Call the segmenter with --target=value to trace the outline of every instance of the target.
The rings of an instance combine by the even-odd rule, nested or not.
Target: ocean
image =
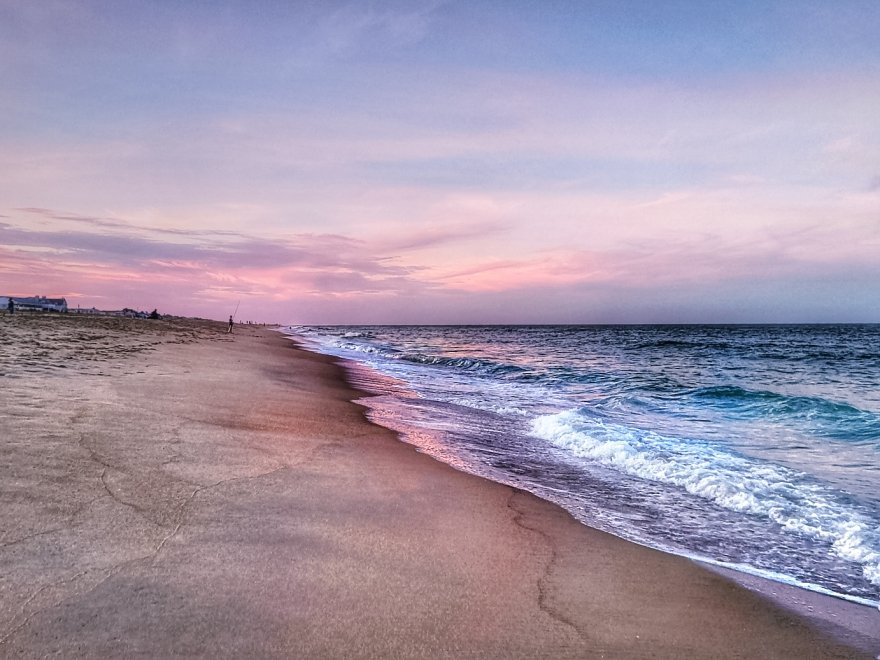
[[[880,325],[738,325],[734,326],[394,326],[346,327],[292,326],[285,331],[316,351],[348,359],[355,384],[375,395],[363,399],[372,420],[399,432],[404,440],[456,468],[527,490],[562,506],[581,522],[641,544],[874,606],[880,606]]]

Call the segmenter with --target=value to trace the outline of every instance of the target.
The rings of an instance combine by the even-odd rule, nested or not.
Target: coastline
[[[811,625],[835,640],[875,658],[880,650],[880,613],[874,605],[838,594],[768,577],[746,567],[739,569],[723,563],[716,563],[692,556],[659,549],[611,534],[615,538],[650,550],[672,555],[692,562],[702,570],[707,570],[722,576],[741,587],[758,594],[766,600],[799,618],[809,621]],[[348,380],[356,389],[367,390],[361,399],[369,411],[368,419],[383,427],[384,417],[369,406],[369,399],[375,395],[370,389],[375,379],[386,380],[383,376],[373,372],[365,365],[339,358]],[[444,453],[431,451],[438,445],[436,440],[427,443],[407,440],[406,435],[415,427],[405,422],[399,429],[391,428],[400,439],[442,463],[452,465],[455,469],[494,482],[492,478],[469,471],[467,462],[446,463]],[[529,490],[528,494],[564,511],[566,507]],[[289,337],[305,350],[314,350],[294,335]],[[576,524],[595,529],[568,512]],[[515,484],[496,482],[520,490]],[[388,387],[387,381],[382,387]]]
[[[89,657],[131,655],[371,657],[874,657],[850,638],[843,645],[818,625],[687,559],[644,548],[582,525],[555,505],[518,490],[455,470],[400,441],[395,433],[369,422],[356,399],[367,394],[350,387],[337,360],[304,350],[279,333],[245,325],[226,337],[224,324],[178,320],[160,332],[146,321],[105,328],[100,351],[93,320],[52,319],[70,354],[65,365],[47,330],[34,345],[31,327],[18,332],[0,363],[9,384],[0,394],[7,440],[0,549],[3,599],[0,608],[0,657],[61,652]],[[10,336],[9,318],[0,319],[3,336]],[[31,345],[28,358],[13,353]]]

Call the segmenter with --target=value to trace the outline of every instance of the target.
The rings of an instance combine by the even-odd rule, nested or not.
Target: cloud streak
[[[390,262],[384,255],[372,253],[358,240],[337,235],[300,234],[268,239],[237,232],[171,231],[135,225],[115,219],[92,218],[44,209],[29,209],[26,215],[38,215],[64,225],[75,225],[77,229],[49,229],[25,228],[7,223],[0,225],[0,243],[3,257],[0,272],[13,291],[26,290],[27,282],[60,287],[59,292],[71,292],[67,283],[72,276],[78,281],[76,288],[94,291],[112,281],[117,303],[122,304],[132,289],[139,290],[146,281],[166,289],[165,304],[180,309],[198,299],[223,300],[259,292],[270,300],[315,295],[346,297],[426,287],[412,279],[411,269]],[[150,301],[139,301],[145,307]]]
[[[173,311],[211,315],[219,302],[247,295],[259,300],[260,310],[301,321],[453,321],[536,320],[589,321],[666,318],[661,299],[690,319],[717,309],[718,295],[741,301],[730,283],[741,283],[755,301],[755,320],[773,320],[755,278],[763,278],[782,310],[796,290],[806,319],[821,306],[801,285],[823,276],[851,319],[880,320],[874,277],[878,268],[880,64],[874,37],[880,26],[880,12],[871,3],[805,12],[786,0],[732,7],[710,17],[662,3],[638,18],[617,6],[491,4],[366,2],[270,3],[256,13],[248,3],[107,6],[87,1],[79,3],[0,3],[0,197],[9,208],[0,208],[0,285],[27,294],[37,286],[119,306],[157,306],[157,297]]]

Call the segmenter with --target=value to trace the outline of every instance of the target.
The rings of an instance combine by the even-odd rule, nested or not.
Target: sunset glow
[[[880,321],[880,7],[874,1],[748,3],[241,2],[197,3],[0,2],[0,294],[65,296],[73,307],[158,309],[167,313],[224,318],[240,300],[241,318],[282,323],[528,323]]]

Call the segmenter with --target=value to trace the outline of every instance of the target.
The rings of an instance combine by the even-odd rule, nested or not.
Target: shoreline
[[[822,591],[761,575],[757,573],[646,545],[595,528],[579,520],[559,504],[534,493],[447,463],[405,439],[404,434],[383,425],[380,421],[367,417],[368,422],[391,430],[402,443],[409,445],[437,462],[480,479],[518,490],[561,510],[577,524],[643,548],[686,560],[703,569],[717,574],[741,587],[759,595],[768,602],[812,623],[815,627],[835,640],[870,655],[880,657],[880,611],[870,603],[859,602],[843,594]],[[364,406],[366,414],[370,410],[368,405],[358,402],[377,395],[352,384],[352,376],[356,383],[358,370],[370,369],[361,364],[321,353],[309,347],[300,338],[282,332],[282,334],[296,344],[299,349],[333,358],[342,367],[347,384],[362,394],[352,402]]]
[[[819,630],[842,643],[877,658],[880,647],[880,612],[872,606],[855,602],[839,596],[823,593],[795,585],[774,580],[742,571],[715,565],[697,560],[692,560],[697,564],[730,580],[741,587],[758,594],[767,601],[808,621]]]
[[[41,656],[51,653],[82,656],[437,657],[874,657],[863,649],[841,644],[811,623],[691,561],[638,546],[582,525],[560,508],[530,494],[459,471],[416,450],[390,431],[368,421],[338,359],[301,349],[281,333],[245,325],[226,337],[225,324],[179,320],[167,323],[0,319],[0,332],[12,341],[0,349],[0,415],[6,428],[0,518],[0,656]]]

